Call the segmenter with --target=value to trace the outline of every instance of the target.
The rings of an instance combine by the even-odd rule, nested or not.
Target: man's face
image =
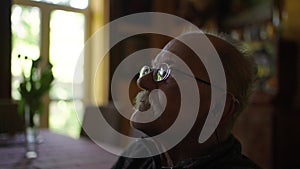
[[[178,114],[180,107],[180,101],[181,97],[178,85],[174,78],[170,76],[166,79],[160,82],[156,82],[153,78],[153,72],[151,72],[138,79],[138,85],[144,90],[138,94],[136,98],[136,109],[131,117],[131,123],[134,128],[138,129],[151,136],[159,134],[169,128],[175,120]],[[174,66],[172,63],[172,54],[163,50],[155,59],[152,64],[152,67],[155,67],[160,64],[167,64],[170,66]],[[148,122],[146,123],[138,123],[140,122]]]
[[[175,79],[173,78],[171,70],[171,75],[166,79],[160,82],[156,82],[153,78],[153,71],[143,76],[138,79],[138,85],[144,90],[137,95],[136,104],[136,108],[135,112],[131,115],[131,123],[133,127],[137,129],[142,131],[150,136],[159,134],[169,128],[173,123],[175,121],[180,109],[181,103],[181,97],[180,90],[178,84],[176,80],[180,80],[180,76]],[[198,78],[201,74],[205,79],[208,79],[204,67],[200,64],[197,65],[194,59],[198,57],[188,57],[193,54],[189,52],[177,42],[171,41],[164,49],[161,53],[157,55],[152,65],[154,67],[159,64],[168,64],[171,68],[182,69],[178,61],[179,58],[184,61],[187,66],[193,71],[198,73]],[[199,92],[201,91],[201,105],[199,111],[205,112],[210,104],[209,99],[210,90],[209,86],[202,84],[198,84]],[[206,114],[202,113],[198,118],[203,120],[198,120],[198,126],[203,124]],[[190,83],[190,80],[194,80],[191,76],[189,80],[183,80],[182,84],[183,83]],[[139,123],[142,121],[148,123]],[[198,106],[196,105],[189,105],[192,106]]]

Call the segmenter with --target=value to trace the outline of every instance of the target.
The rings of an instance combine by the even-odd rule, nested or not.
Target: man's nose
[[[143,76],[138,79],[137,80],[137,84],[141,89],[150,91],[157,88],[157,84],[153,79],[153,73],[152,71],[147,74]]]

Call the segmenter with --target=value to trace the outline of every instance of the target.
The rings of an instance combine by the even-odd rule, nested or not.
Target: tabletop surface
[[[117,159],[119,157],[106,151],[98,146],[88,139],[86,138],[75,139],[70,137],[54,133],[47,130],[41,130],[40,134],[44,141],[38,145],[38,157],[32,160],[26,159],[24,155],[25,153],[25,144],[21,142],[15,144],[0,146],[0,169],[103,169],[110,168]]]

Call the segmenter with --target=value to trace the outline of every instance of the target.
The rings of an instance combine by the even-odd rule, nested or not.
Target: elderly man
[[[139,86],[143,91],[138,94],[136,102],[136,109],[131,118],[131,125],[147,135],[141,140],[131,144],[113,167],[115,169],[125,169],[180,168],[251,169],[260,168],[246,157],[241,154],[241,146],[239,142],[231,133],[232,127],[237,116],[243,109],[247,103],[248,97],[251,91],[255,75],[255,67],[251,59],[242,52],[234,45],[222,37],[206,33],[196,32],[182,34],[181,38],[171,40],[157,56],[153,62],[152,67],[144,66],[140,72],[140,76],[137,82]],[[206,56],[202,53],[200,57],[189,47],[188,43],[197,43],[199,49],[207,50],[211,44],[219,56],[225,74],[227,87],[224,89],[218,84],[212,84],[212,79],[205,63],[205,57],[211,57],[210,53]],[[175,132],[167,137],[145,141],[147,138],[154,137],[167,131],[175,122],[182,111],[184,116],[190,118],[186,121],[175,123],[181,127],[176,128]],[[210,110],[214,113],[219,113],[220,117],[215,119],[216,129],[206,123]],[[213,128],[213,131],[207,139],[200,141],[199,137],[206,126]],[[186,132],[185,126],[191,126],[186,134],[178,142],[174,143],[171,141],[177,139],[176,134]],[[187,106],[183,105],[184,94],[181,92],[184,90],[189,93],[190,98],[188,99]],[[214,90],[222,94],[212,101],[212,91]],[[136,154],[143,154],[149,152],[149,156],[141,155],[142,158],[137,158]],[[184,65],[188,66],[190,73],[184,69]],[[192,112],[196,109],[196,117]],[[194,95],[199,96],[199,99],[195,99]],[[195,83],[196,89],[192,87]],[[210,43],[201,43],[206,41]],[[175,144],[170,146],[167,144]]]

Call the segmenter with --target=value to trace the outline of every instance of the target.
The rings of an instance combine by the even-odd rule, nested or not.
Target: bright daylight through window
[[[78,58],[84,46],[85,37],[85,33],[87,25],[86,16],[88,4],[88,0],[37,0],[33,1],[27,0],[15,0],[13,2],[11,19],[12,23],[12,86],[12,97],[16,100],[21,99],[17,89],[21,80],[21,72],[23,68],[25,72],[30,69],[30,62],[18,58],[18,55],[27,56],[35,61],[39,57],[43,60],[49,60],[53,67],[53,73],[55,78],[53,87],[49,94],[50,101],[46,103],[49,107],[49,129],[75,137],[79,137],[80,127],[77,118],[81,121],[83,110],[83,75],[83,62],[81,66],[81,76],[77,77],[73,85],[73,75]],[[76,104],[82,108],[78,118],[73,104]],[[73,99],[72,88],[74,87],[80,94]]]

